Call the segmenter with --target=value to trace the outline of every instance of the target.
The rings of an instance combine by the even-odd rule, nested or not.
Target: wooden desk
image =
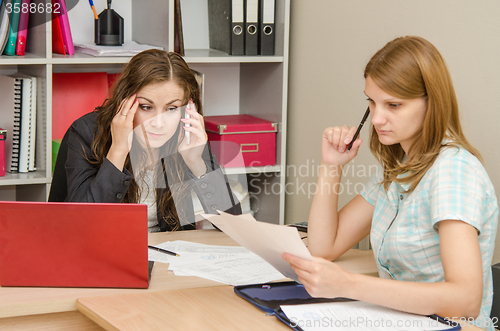
[[[212,312],[211,314],[228,324],[221,328],[219,323],[219,329],[235,329],[230,327],[234,321],[226,320],[235,313],[234,309],[249,313],[242,319],[247,319],[254,324],[237,324],[248,325],[251,330],[267,329],[277,330],[287,328],[273,316],[267,316],[242,299],[235,297],[232,287],[202,278],[191,276],[179,277],[168,271],[168,264],[155,263],[149,289],[96,289],[74,288],[30,288],[0,287],[0,330],[104,330],[77,310],[76,303],[77,299],[81,298],[80,303],[87,302],[95,302],[93,297],[118,297],[122,296],[141,297],[145,300],[168,300],[175,302],[174,306],[179,304],[179,300],[187,304],[186,312],[190,319],[195,319],[199,312],[193,312],[201,306],[214,306],[204,300],[200,303],[196,303],[193,297],[195,292],[180,290],[200,288],[203,295],[198,297],[210,297],[209,302],[213,303],[218,302],[232,307],[227,307],[228,314],[223,318]],[[149,244],[155,245],[166,241],[183,240],[205,244],[222,245],[237,245],[233,240],[221,232],[214,230],[198,230],[172,233],[157,233],[149,235]],[[377,275],[376,266],[371,251],[351,250],[337,261],[342,267],[349,271],[373,275]],[[193,329],[189,325],[183,324],[183,330]],[[208,324],[201,324],[206,329]],[[170,305],[161,304],[166,308]],[[206,309],[200,311],[206,313]]]
[[[286,331],[292,330],[273,316],[268,316],[248,302],[236,296],[231,286],[165,291],[143,294],[130,294],[101,297],[91,297],[79,299],[76,305],[80,311],[107,330],[137,331],[148,330],[235,330],[281,330]]]
[[[188,288],[215,286],[222,285],[217,282],[197,277],[177,277],[171,272],[167,272],[168,264],[155,263],[151,277],[149,289],[118,289],[96,288],[53,288],[31,287],[0,287],[0,318],[71,311],[76,311],[76,299],[84,297],[126,293],[139,293]],[[167,241],[180,240],[186,240],[205,244],[224,245],[238,245],[233,240],[221,232],[214,230],[204,230],[200,231],[187,231],[171,233],[157,233],[149,235],[149,244],[154,245]]]
[[[100,297],[94,297],[82,298],[77,301],[77,306],[80,311],[108,331],[175,330],[277,330],[292,330],[274,316],[268,316],[250,303],[234,294],[233,286],[216,287],[165,291],[143,294],[129,294]],[[476,331],[482,329],[474,327],[461,327],[465,331]]]
[[[76,302],[78,298],[124,294],[150,293],[159,291],[221,286],[221,283],[193,276],[187,276],[179,277],[168,271],[168,264],[155,263],[151,278],[150,288],[146,289],[107,289],[85,288],[40,288],[18,287],[0,287],[0,330],[6,329],[11,330],[103,330],[97,325],[77,311]],[[168,233],[155,233],[149,235],[149,244],[155,245],[166,241],[183,240],[205,244],[222,245],[238,245],[234,241],[222,232],[215,230],[197,230]],[[376,275],[376,268],[371,251],[351,250],[340,261],[341,265],[348,270],[369,274]]]
[[[108,289],[86,288],[55,288],[21,287],[0,287],[0,331],[5,329],[12,330],[103,330],[76,310],[76,300],[83,297],[130,293],[145,293],[159,291],[189,288],[220,286],[221,283],[193,276],[177,277],[171,272],[167,271],[169,265],[160,263],[155,263],[151,277],[149,289]],[[201,230],[199,231],[186,231],[170,233],[155,233],[149,235],[149,244],[154,245],[167,241],[180,240],[192,241],[205,244],[222,245],[238,245],[233,240],[218,230]]]

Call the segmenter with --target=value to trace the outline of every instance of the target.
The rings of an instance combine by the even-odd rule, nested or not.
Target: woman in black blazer
[[[150,232],[195,228],[194,214],[191,193],[194,189],[206,213],[216,213],[218,209],[235,214],[241,213],[240,204],[230,189],[225,177],[209,149],[203,120],[199,86],[194,75],[180,55],[157,50],[148,50],[138,54],[131,59],[114,85],[111,97],[93,112],[83,116],[74,122],[68,132],[68,154],[65,166],[68,186],[68,194],[66,200],[76,202],[143,203],[148,205],[148,227]]]

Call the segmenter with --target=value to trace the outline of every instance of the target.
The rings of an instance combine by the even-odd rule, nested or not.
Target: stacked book
[[[19,73],[14,75],[4,76],[0,76],[0,89],[3,93],[0,102],[0,127],[7,130],[7,138],[5,142],[5,166],[6,170],[12,173],[25,173],[36,170],[35,163],[36,120],[36,114],[37,78]]]

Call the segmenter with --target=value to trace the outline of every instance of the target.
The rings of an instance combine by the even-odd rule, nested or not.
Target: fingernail
[[[348,142],[349,144],[351,140],[348,138],[347,137],[344,141],[344,143],[348,144]]]
[[[342,147],[340,147],[339,150],[340,152],[344,152],[344,148]]]

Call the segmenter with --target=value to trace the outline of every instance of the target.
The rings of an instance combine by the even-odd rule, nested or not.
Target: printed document
[[[169,270],[173,271],[177,276],[196,276],[235,286],[268,282],[286,278],[267,262],[244,247],[236,246],[226,246],[208,245],[178,240],[179,241],[165,242],[156,246],[176,253],[180,255],[179,257],[174,256],[152,250],[148,250],[148,260],[163,263],[169,263]]]
[[[188,258],[192,255],[203,257],[205,255],[211,255],[212,258],[230,255],[249,254],[249,252],[246,248],[237,246],[228,246],[208,245],[185,241],[179,240],[175,241],[168,241],[155,246],[169,251],[174,252],[181,256],[177,257],[152,250],[148,250],[148,260],[163,263],[170,263],[175,261],[184,260],[181,258]]]
[[[285,276],[298,282],[298,278],[290,265],[280,256],[285,252],[312,261],[312,257],[307,248],[302,241],[296,227],[288,227],[257,221],[249,214],[237,215],[232,215],[218,210],[221,215],[204,214],[202,215],[238,243],[261,257],[274,267]]]
[[[286,278],[267,262],[255,254],[248,252],[248,254],[236,256],[221,256],[212,258],[205,255],[203,258],[172,262],[169,266],[169,270],[172,270],[177,276],[179,271],[182,275],[188,275],[202,277],[208,279],[235,286],[240,285],[245,285],[259,283],[263,283]]]

